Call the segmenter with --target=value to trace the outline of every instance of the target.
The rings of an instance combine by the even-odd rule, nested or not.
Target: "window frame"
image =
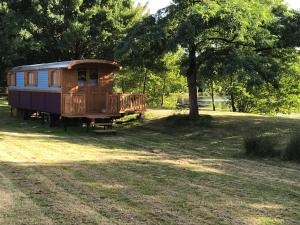
[[[79,68],[77,71],[77,84],[79,88],[83,88],[87,86],[89,81],[88,69],[86,68]],[[81,72],[84,71],[85,73],[85,80],[79,80],[79,73]],[[81,82],[83,83],[80,83]]]
[[[16,73],[14,72],[8,72],[7,75],[7,86],[16,86]]]
[[[89,79],[89,86],[98,87],[99,85],[99,79],[100,81],[99,77],[100,79],[100,73],[98,68],[90,68],[89,71],[89,77],[88,75]],[[97,77],[96,79],[92,79],[92,76],[91,76],[93,72],[96,72]],[[97,81],[94,83],[92,82]]]
[[[58,70],[49,70],[48,73],[48,86],[51,87],[57,87],[61,88],[62,86],[62,71],[57,69]],[[52,75],[56,72],[58,72],[59,78],[59,85],[55,84],[53,77],[55,77]]]
[[[24,74],[24,86],[34,87],[38,86],[38,75],[37,71],[26,71]],[[30,84],[29,74],[33,74],[33,81],[35,82],[31,83]]]

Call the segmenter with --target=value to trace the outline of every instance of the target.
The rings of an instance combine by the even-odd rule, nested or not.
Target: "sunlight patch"
[[[0,194],[1,198],[0,203],[0,214],[1,214],[9,208],[11,208],[14,204],[14,199],[12,198],[11,193],[5,192],[7,191],[0,190]]]
[[[225,172],[219,169],[215,168],[205,165],[201,164],[201,162],[194,160],[163,160],[159,162],[164,162],[170,164],[171,164],[174,166],[191,170],[191,171],[200,172],[207,172],[221,174],[225,174]]]
[[[247,220],[249,224],[258,225],[283,225],[285,224],[283,220],[282,219],[278,219],[264,216],[254,216],[256,217],[251,217]]]
[[[5,132],[1,131],[1,135],[8,137],[22,137],[22,138],[26,137],[35,138],[46,138],[57,137],[54,135],[47,135],[42,133],[38,134],[27,133],[13,132]]]
[[[278,204],[270,204],[264,203],[266,204],[260,203],[256,203],[249,205],[253,208],[258,209],[283,209],[283,206]]]
[[[114,189],[123,189],[124,187],[123,185],[117,184],[111,184],[96,182],[85,182],[83,183],[91,187],[99,189],[105,189],[109,190]]]

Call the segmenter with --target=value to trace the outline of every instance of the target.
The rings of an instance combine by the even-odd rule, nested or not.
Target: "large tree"
[[[138,64],[141,58],[145,58],[149,61],[156,62],[160,55],[164,55],[168,51],[175,51],[179,47],[185,49],[185,53],[181,56],[183,69],[187,79],[189,93],[190,107],[190,118],[194,120],[198,116],[197,91],[197,84],[199,76],[199,69],[205,60],[210,57],[208,53],[213,52],[221,53],[226,58],[238,52],[242,49],[258,56],[263,55],[269,49],[273,49],[277,47],[282,38],[279,30],[275,36],[271,29],[271,25],[281,26],[286,20],[275,15],[278,8],[282,8],[284,12],[288,12],[286,8],[280,0],[255,0],[251,1],[237,0],[230,1],[220,0],[217,1],[213,0],[198,1],[192,0],[174,0],[172,5],[161,11],[157,15],[148,17],[144,21],[133,28],[120,47],[120,51],[117,52],[120,59],[126,61],[132,61]],[[282,14],[284,19],[287,16]],[[231,63],[226,60],[229,64],[229,68]]]

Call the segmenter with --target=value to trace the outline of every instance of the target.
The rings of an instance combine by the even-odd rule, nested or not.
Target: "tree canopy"
[[[181,59],[182,70],[186,77],[189,91],[190,113],[190,118],[194,119],[198,116],[197,85],[203,77],[209,77],[216,73],[218,78],[225,80],[229,77],[231,89],[230,93],[232,101],[233,110],[236,110],[234,99],[234,74],[238,74],[242,80],[247,78],[254,85],[260,80],[270,83],[274,88],[278,88],[279,76],[282,70],[293,57],[297,51],[298,42],[299,14],[291,11],[279,0],[266,1],[262,0],[247,1],[239,0],[228,1],[222,0],[214,1],[210,0],[198,1],[174,0],[173,4],[161,11],[156,15],[148,17],[131,29],[127,36],[118,48],[116,56],[125,62],[132,60],[136,62],[135,58],[146,58],[152,62],[157,62],[159,57],[170,51],[175,51],[179,48],[185,49]]]
[[[114,59],[114,52],[119,41],[126,35],[129,28],[142,19],[144,8],[140,6],[134,7],[134,0],[108,0],[104,1],[92,0],[44,0],[40,1],[30,0],[23,1],[13,0],[3,0],[0,4],[0,17],[1,35],[0,40],[1,46],[1,70],[3,73],[4,68],[16,64],[36,63],[87,58],[97,58]]]

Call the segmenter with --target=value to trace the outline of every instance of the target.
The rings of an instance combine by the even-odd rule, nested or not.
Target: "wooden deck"
[[[108,117],[113,117],[116,115],[131,113],[144,113],[146,110],[146,99],[144,95],[140,94],[106,94],[105,107],[101,106],[102,102],[98,102],[94,99],[101,99],[102,94],[95,94],[95,96],[87,95],[84,93],[76,93],[71,94],[69,93],[67,94],[63,94],[62,99],[62,107],[63,117],[74,118],[81,118],[89,116],[93,117],[96,116],[101,116],[97,118]],[[107,113],[94,113],[103,111]]]
[[[145,95],[139,94],[110,94],[112,95],[107,95],[106,106],[107,111],[113,113],[144,113],[146,110],[146,100]]]

